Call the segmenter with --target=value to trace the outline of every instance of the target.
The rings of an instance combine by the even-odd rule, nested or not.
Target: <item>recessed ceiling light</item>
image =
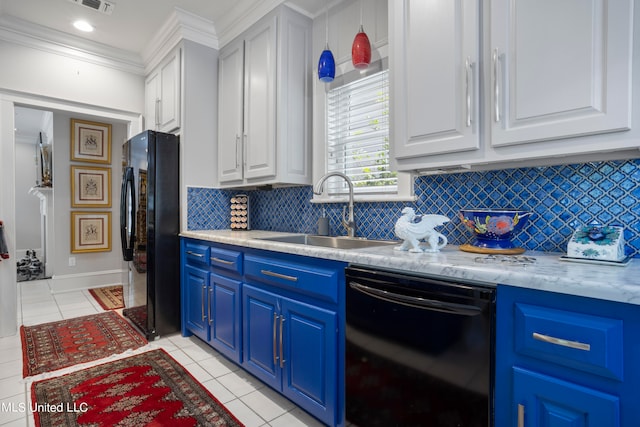
[[[94,29],[94,27],[86,21],[82,20],[78,20],[73,23],[73,26],[77,29],[84,32],[92,32]]]

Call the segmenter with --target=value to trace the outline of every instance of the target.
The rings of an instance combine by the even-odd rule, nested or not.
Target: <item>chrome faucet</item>
[[[322,195],[324,183],[329,177],[336,176],[343,178],[347,182],[349,189],[349,202],[348,207],[349,211],[346,219],[346,206],[343,210],[342,224],[347,230],[348,237],[355,237],[356,227],[354,216],[354,188],[351,179],[346,175],[340,172],[329,172],[319,179],[319,180],[314,187],[313,192],[317,195]]]

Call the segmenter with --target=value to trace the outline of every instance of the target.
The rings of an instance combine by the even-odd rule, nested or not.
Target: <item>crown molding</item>
[[[2,15],[0,19],[0,40],[51,53],[135,74],[144,75],[144,65],[140,56],[134,53],[114,48],[42,26],[8,15]]]
[[[181,40],[188,40],[216,49],[220,48],[215,28],[213,22],[176,6],[174,10],[145,48],[142,53],[146,74],[152,71],[172,49],[176,47]]]
[[[260,19],[277,7],[285,2],[285,0],[268,0],[260,1],[242,0],[237,2],[232,11],[222,18],[218,23],[220,47],[226,45]]]

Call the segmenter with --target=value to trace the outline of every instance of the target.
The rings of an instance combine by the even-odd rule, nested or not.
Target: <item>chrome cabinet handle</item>
[[[518,404],[517,423],[517,427],[524,427],[524,423],[525,407],[523,404]]]
[[[155,107],[156,111],[155,119],[156,123],[155,123],[157,128],[159,128],[161,121],[160,117],[161,109],[160,102],[161,104],[161,99],[157,98]]]
[[[466,126],[471,128],[472,120],[472,114],[471,107],[472,109],[471,100],[471,70],[472,64],[469,57],[467,57],[465,63],[466,96]]]
[[[238,157],[238,146],[240,142],[240,137],[237,133],[236,135],[235,150],[236,165],[236,169],[238,169],[240,165]]]
[[[231,265],[235,263],[232,261],[225,260],[215,257],[211,257],[210,260],[212,261],[221,263],[227,265]]]
[[[283,327],[285,320],[284,316],[280,316],[280,329],[279,331],[280,335],[279,339],[280,355],[280,368],[284,368],[285,358],[284,360],[283,347]]]
[[[206,286],[203,285],[202,288],[201,308],[202,322],[206,321],[205,320],[205,296]]]
[[[210,326],[212,323],[211,307],[213,299],[213,288],[211,287],[209,287],[209,292],[208,311],[208,315],[209,320],[208,322]]]
[[[277,366],[277,359],[278,359],[276,351],[277,346],[276,345],[276,340],[277,332],[276,328],[278,316],[274,311],[273,322],[273,333],[272,342],[273,358],[273,362],[274,366]]]
[[[492,57],[494,80],[494,104],[495,122],[499,123],[501,119],[500,102],[499,98],[500,96],[499,68],[499,52],[497,47],[493,51]]]
[[[202,254],[196,253],[192,251],[187,251],[186,253],[189,255],[195,256],[201,258],[205,256]]]
[[[261,270],[261,273],[265,275],[282,279],[297,282],[298,278],[294,276],[291,276],[278,273],[267,270]]]
[[[581,342],[568,340],[534,332],[532,336],[534,339],[552,344],[579,350],[588,351],[592,350],[590,344]]]
[[[243,145],[242,149],[243,157],[243,176],[245,171],[247,170],[247,133],[243,134]]]

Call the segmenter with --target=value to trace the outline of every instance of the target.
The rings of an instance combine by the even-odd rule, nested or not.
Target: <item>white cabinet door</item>
[[[412,157],[479,149],[478,71],[479,47],[479,10],[477,1],[457,0],[404,0],[389,2],[389,14],[391,41],[390,57],[391,81],[391,97],[393,113],[394,156],[399,159]]]
[[[491,145],[499,146],[628,129],[630,125],[632,10],[632,0],[517,0],[493,0],[491,4],[491,19],[489,64],[491,108]],[[571,150],[579,153],[579,145]]]
[[[171,54],[148,76],[145,82],[145,128],[155,130],[166,132],[174,131],[180,127],[180,104],[181,100],[180,93],[180,49],[177,50]]]
[[[158,130],[158,118],[159,114],[158,105],[160,101],[159,97],[160,75],[158,71],[153,71],[147,78],[145,82],[145,129],[154,130]]]
[[[160,84],[160,100],[159,108],[160,114],[158,120],[159,126],[159,130],[167,132],[180,128],[180,50],[179,48],[167,61],[160,66],[161,83]]]
[[[244,159],[245,163],[244,176],[246,180],[275,176],[276,172],[276,69],[277,15],[269,19],[261,21],[253,27],[245,36],[244,91]]]
[[[310,184],[310,161],[307,156],[309,152],[310,82],[311,20],[285,6],[281,6],[261,19],[238,38],[222,48],[219,55],[218,162],[218,172],[219,184],[223,187],[237,187],[274,184]]]
[[[238,40],[232,44],[228,45],[220,52],[218,78],[219,114],[218,127],[218,175],[220,183],[224,183],[243,180],[243,86],[244,40]]]

